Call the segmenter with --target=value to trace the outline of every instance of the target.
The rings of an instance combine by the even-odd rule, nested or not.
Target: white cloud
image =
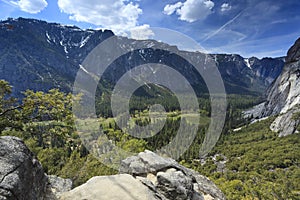
[[[231,10],[232,6],[227,3],[223,3],[221,6],[221,11],[224,12]]]
[[[16,6],[20,8],[20,10],[33,14],[39,13],[40,12],[45,8],[46,8],[48,4],[46,0],[21,0],[17,1],[11,1],[9,2]]]
[[[170,15],[174,13],[178,8],[182,7],[183,3],[181,2],[177,2],[176,4],[172,4],[172,5],[169,4],[164,7],[164,14]]]
[[[210,0],[187,0],[183,3],[179,2],[175,4],[171,4],[166,5],[164,9],[164,13],[169,15],[173,14],[176,9],[176,14],[179,15],[179,19],[185,21],[190,22],[194,22],[198,20],[202,20],[206,18],[213,11],[211,11],[214,6],[214,2]]]
[[[152,30],[151,30],[149,25],[145,24],[146,25],[138,26],[136,27],[131,29],[130,32],[131,34],[131,38],[139,40],[145,40],[150,38],[155,35],[154,34]]]
[[[132,28],[135,29],[139,26],[138,21],[139,15],[142,15],[142,10],[139,5],[128,0],[73,0],[58,0],[58,5],[61,11],[70,15],[69,19],[81,22],[85,22],[89,23],[105,28],[113,30],[116,34],[120,35],[127,36],[126,32],[130,32]],[[141,25],[140,29],[146,30],[147,25]]]

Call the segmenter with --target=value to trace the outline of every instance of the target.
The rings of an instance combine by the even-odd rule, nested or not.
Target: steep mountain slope
[[[244,58],[238,55],[232,54],[233,55],[218,54],[216,55],[212,55],[215,59],[220,72],[224,80],[227,84],[227,92],[229,91],[233,93],[241,93],[237,90],[241,87],[247,88],[255,91],[262,92],[273,82],[276,77],[278,77],[282,70],[284,61],[284,58],[267,58],[259,59],[254,57],[248,58]]]
[[[265,117],[269,116],[278,115],[278,116],[272,124],[270,128],[274,131],[279,133],[279,136],[284,136],[292,134],[298,131],[299,126],[300,122],[300,77],[300,37],[290,49],[287,54],[286,63],[282,72],[276,80],[270,87],[267,92],[267,101],[256,108],[261,108],[256,117]]]
[[[65,91],[70,91],[80,64],[87,54],[100,42],[113,35],[111,31],[101,31],[90,30],[84,31],[76,27],[64,26],[57,24],[31,19],[26,19],[20,18],[18,19],[10,19],[0,23],[0,78],[10,82],[14,88],[14,93],[19,95],[19,92],[27,89],[40,90],[47,90],[50,88],[60,88]]]
[[[19,96],[21,91],[28,89],[39,90],[47,90],[51,88],[60,88],[64,91],[71,91],[77,70],[85,70],[80,65],[89,52],[102,41],[114,35],[110,30],[82,30],[74,26],[65,26],[33,19],[17,18],[19,19],[10,19],[0,22],[0,79],[4,79],[10,82],[14,88],[14,94]],[[245,59],[238,55],[210,55],[215,60],[218,67],[225,82],[225,86],[228,93],[240,93],[245,94],[262,93],[281,72],[283,65],[283,58],[265,58],[260,60],[256,58]],[[133,42],[139,42],[149,46],[145,51],[139,51],[133,52],[121,58],[119,63],[115,62],[108,73],[112,82],[130,68],[132,63],[147,63],[164,59],[166,64],[176,66],[178,71],[183,70],[184,63],[160,51],[154,51],[151,47],[157,41],[146,40],[142,41],[130,40]],[[191,79],[198,90],[203,92],[205,85],[199,78],[194,79],[195,74],[184,74]],[[197,58],[201,53],[189,52],[187,54],[193,59]],[[118,37],[121,40],[129,40],[126,38]],[[164,45],[169,48],[176,48],[165,44]]]

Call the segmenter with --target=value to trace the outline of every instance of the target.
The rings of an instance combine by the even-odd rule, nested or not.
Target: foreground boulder
[[[26,146],[23,141],[16,137],[2,136],[0,139],[0,200],[38,200],[43,199],[46,189],[47,181],[47,177],[44,173],[43,169],[40,163],[35,159],[30,151]]]
[[[225,199],[224,194],[207,178],[194,171],[179,165],[176,161],[169,158],[163,158],[152,152],[148,151],[140,153],[136,156],[130,157],[122,161],[119,175],[94,177],[84,184],[72,190],[71,191],[72,183],[70,180],[61,178],[56,176],[49,176],[45,174],[39,161],[35,159],[33,155],[21,139],[15,137],[3,136],[0,139],[0,200],[92,200],[170,200],[200,200]]]
[[[94,177],[92,178],[84,184],[62,195],[61,199],[66,200],[79,200],[83,199],[88,200],[120,200],[118,199],[127,200],[154,200],[156,199],[154,195],[151,190],[150,190],[144,185],[139,181],[132,176],[127,174],[119,174],[121,175],[104,176]]]
[[[119,175],[111,176],[95,177],[91,179],[86,183],[70,191],[63,194],[61,198],[63,200],[75,199],[95,200],[99,199],[104,200],[108,199],[112,200],[116,200],[120,199],[125,200],[184,200],[226,199],[224,195],[216,186],[216,185],[207,178],[194,171],[180,165],[174,160],[161,157],[154,153],[149,151],[145,151],[136,156],[130,157],[122,161]]]
[[[0,200],[56,200],[60,197],[61,193],[71,190],[72,186],[72,181],[68,179],[63,179],[59,177],[55,176],[49,176],[45,174],[43,169],[39,161],[35,159],[32,153],[26,146],[22,140],[16,137],[6,136],[1,136],[0,139]]]

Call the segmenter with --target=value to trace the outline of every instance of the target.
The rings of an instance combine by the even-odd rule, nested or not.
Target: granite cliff
[[[276,80],[272,84],[267,91],[267,100],[250,111],[245,112],[248,116],[252,115],[256,118],[262,118],[272,116],[276,116],[276,118],[270,127],[272,131],[278,132],[280,137],[289,135],[299,131],[300,117],[300,76],[300,37],[295,43],[289,50],[287,54],[286,61],[285,65],[282,72]]]

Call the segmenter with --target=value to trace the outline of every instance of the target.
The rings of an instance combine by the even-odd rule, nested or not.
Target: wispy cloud
[[[217,47],[206,47],[207,51],[211,53],[236,53],[241,55],[245,57],[250,57],[255,56],[259,58],[266,57],[277,57],[286,55],[287,52],[289,48],[293,43],[299,36],[300,35],[296,32],[294,33],[271,37],[260,39],[256,39],[244,41],[230,43],[230,44]],[[292,42],[289,41],[294,41]]]
[[[278,20],[272,21],[271,24],[279,24],[284,23],[288,21],[287,19],[280,19]]]
[[[237,15],[227,22],[222,26],[221,27],[210,34],[203,40],[200,42],[203,43],[216,35],[226,28],[226,27],[232,23],[241,16],[241,15],[243,11],[241,11],[241,12],[237,14]]]

